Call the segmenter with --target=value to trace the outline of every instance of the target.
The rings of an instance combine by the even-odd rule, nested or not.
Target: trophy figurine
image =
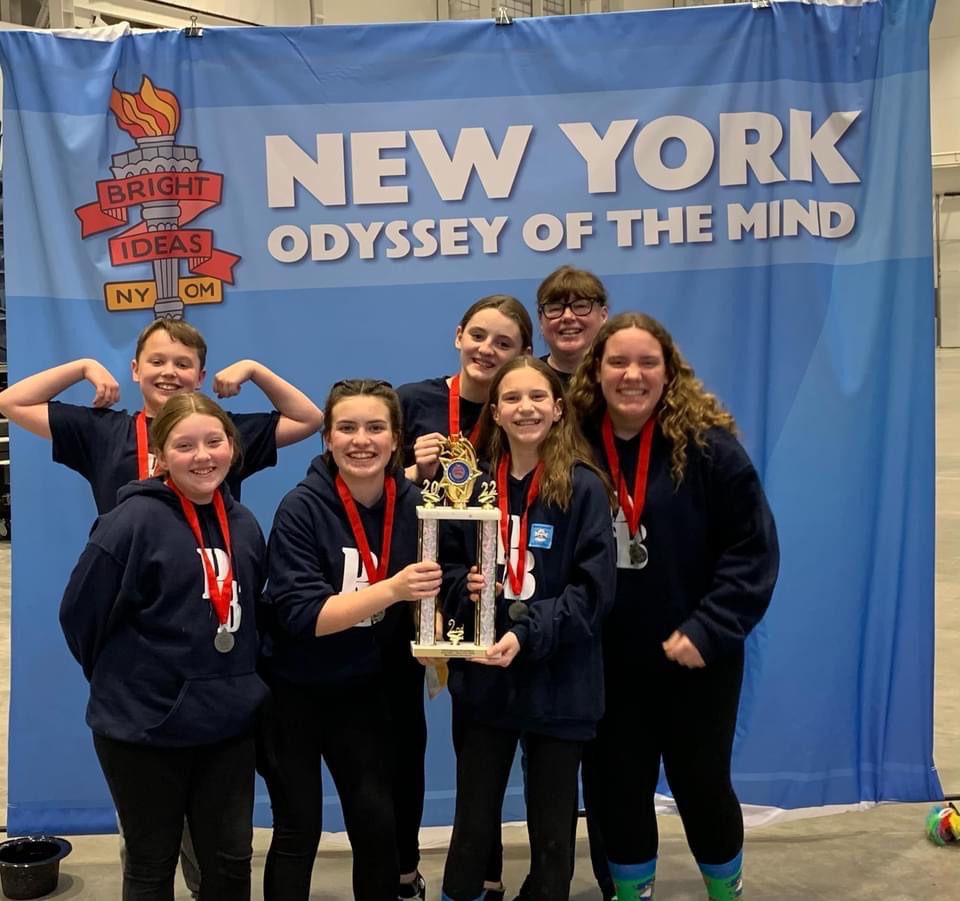
[[[469,506],[474,484],[481,475],[473,447],[464,436],[457,434],[445,439],[440,456],[441,478],[435,482],[426,481],[422,490],[423,505],[417,507],[420,560],[437,561],[439,527],[442,520],[469,520],[478,522],[477,555],[479,568],[485,579],[484,587],[474,611],[473,641],[464,641],[465,625],[452,620],[447,621],[445,634],[437,634],[437,598],[418,600],[416,639],[411,645],[415,657],[460,657],[483,656],[487,648],[495,643],[495,608],[496,586],[497,532],[501,514],[495,505],[496,489],[494,482],[483,483],[478,498],[479,506]]]

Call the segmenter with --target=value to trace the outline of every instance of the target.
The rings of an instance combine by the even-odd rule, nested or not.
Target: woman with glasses
[[[704,387],[661,323],[641,313],[622,313],[604,324],[576,373],[566,396],[618,493],[620,508],[615,518],[617,582],[615,604],[605,625],[603,642],[606,706],[593,746],[587,751],[594,775],[593,808],[600,824],[618,899],[653,898],[658,845],[655,797],[661,760],[692,851],[702,873],[710,901],[731,901],[742,896],[743,815],[730,779],[731,756],[743,672],[745,639],[767,610],[777,576],[779,556],[774,522],[757,473],[736,437],[735,420]]]
[[[395,783],[392,724],[394,714],[416,716],[416,710],[395,712],[389,689],[397,659],[410,658],[411,610],[404,602],[437,595],[442,575],[437,563],[418,562],[416,507],[421,497],[400,469],[401,417],[398,397],[388,383],[374,380],[352,380],[335,383],[326,401],[324,427],[327,452],[312,462],[304,480],[285,497],[277,511],[269,541],[266,610],[270,618],[264,653],[264,671],[274,699],[262,726],[260,763],[272,800],[274,830],[265,870],[264,901],[306,901],[322,827],[321,758],[325,761],[336,786],[353,855],[353,897],[359,901],[383,901],[397,897],[400,874],[393,797]]]
[[[549,352],[540,358],[555,372],[564,388],[568,387],[573,374],[608,315],[608,302],[605,287],[598,277],[589,271],[565,265],[555,270],[542,281],[537,292],[537,310],[541,332]],[[611,901],[615,896],[599,829],[591,810],[592,777],[589,766],[585,766],[581,775],[592,868],[604,901]],[[575,817],[572,827],[575,835],[577,822]],[[570,863],[573,870],[575,859]]]
[[[603,284],[593,273],[566,265],[559,268],[546,277],[537,290],[537,308],[540,327],[549,352],[541,358],[557,373],[566,389],[574,372],[608,315],[607,295]]]

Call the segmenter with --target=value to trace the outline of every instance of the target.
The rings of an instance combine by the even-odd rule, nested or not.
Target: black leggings
[[[443,878],[443,893],[455,901],[472,901],[480,896],[491,849],[500,836],[502,802],[520,736],[519,732],[499,729],[462,719],[459,724],[460,744],[457,762],[457,793],[454,826]],[[533,901],[564,901],[569,898],[571,841],[570,825],[577,806],[577,777],[583,743],[524,732],[527,754],[527,818],[531,850],[531,869],[524,897]]]
[[[594,876],[605,897],[613,894],[613,885],[610,875],[600,829],[593,811],[593,775],[588,766],[589,761],[585,752],[581,772],[581,778],[591,861]],[[498,832],[490,850],[485,867],[484,881],[493,884],[502,882],[503,854],[502,833]],[[462,717],[458,712],[458,705],[454,704],[452,710],[452,734],[454,750],[458,755],[462,740],[463,726]],[[571,877],[575,871],[576,849],[576,836],[580,811],[575,809],[571,826]],[[525,740],[521,738],[521,748],[525,803],[527,798],[526,752],[523,746]],[[526,898],[526,879],[520,896]]]
[[[275,678],[271,680],[272,703],[264,708],[259,731],[258,766],[268,786],[273,813],[273,835],[265,866],[264,901],[306,901],[310,894],[311,875],[322,831],[323,794],[321,776],[321,758],[326,762],[338,793],[353,854],[353,890],[355,901],[396,901],[399,873],[390,769],[389,718],[385,689],[382,683],[330,688],[300,686]]]
[[[491,845],[484,868],[484,881],[493,884],[500,883],[502,879],[503,859],[502,829],[496,835]],[[452,742],[455,753],[458,759],[463,741],[464,732],[467,721],[459,711],[459,705],[452,703],[451,712]],[[502,800],[499,818],[502,824]],[[526,782],[525,764],[524,766],[524,785]]]
[[[400,874],[417,871],[420,858],[419,833],[423,814],[425,790],[425,758],[427,742],[427,728],[424,707],[425,667],[409,656],[388,670],[387,689],[391,719],[390,729],[393,752],[392,770],[393,792]]]
[[[184,748],[162,748],[126,743],[94,734],[94,746],[118,813],[126,845],[123,882],[123,901],[174,901],[174,881],[185,816],[188,821],[203,877],[199,896],[202,901],[249,901],[251,889],[252,827],[255,741],[251,735],[209,745]]]
[[[718,661],[702,669],[688,669],[668,661],[660,654],[652,664],[642,664],[631,671],[608,666],[606,686],[606,713],[598,728],[598,739],[586,749],[593,777],[593,802],[610,862],[627,865],[648,862],[658,854],[658,835],[654,798],[661,759],[692,852],[698,863],[719,864],[732,860],[743,848],[743,815],[730,778],[731,757],[743,670],[743,654]]]

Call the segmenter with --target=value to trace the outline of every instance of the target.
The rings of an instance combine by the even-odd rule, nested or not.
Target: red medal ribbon
[[[338,473],[335,480],[336,488],[346,512],[354,539],[359,551],[371,585],[385,578],[388,570],[396,500],[396,482],[392,476],[385,476],[384,483],[386,499],[380,561],[378,569],[374,567],[372,554],[356,504],[344,480]]]
[[[186,519],[196,540],[204,564],[211,603],[221,625],[226,624],[233,593],[233,579],[231,537],[222,494],[219,489],[214,492],[213,503],[216,516],[224,540],[227,557],[227,570],[221,586],[217,579],[210,556],[206,551],[197,513],[193,502],[187,498],[171,479],[167,479],[166,484],[179,499]]]
[[[152,473],[149,471],[148,442],[146,415],[144,411],[139,411],[135,417],[137,455],[138,475],[138,479],[144,479],[150,477]]]
[[[460,373],[452,377],[449,389],[448,420],[449,436],[461,434],[460,423]],[[476,449],[476,444],[479,437],[480,423],[478,419],[468,437],[471,445]]]
[[[544,465],[542,461],[537,464],[529,486],[523,511],[520,519],[517,564],[516,568],[512,567],[509,540],[509,499],[507,481],[510,463],[509,455],[505,454],[498,465],[497,478],[498,506],[501,514],[500,521],[500,530],[506,564],[507,575],[513,594],[518,598],[521,593],[524,579],[527,544],[527,520],[528,510],[538,495]]]
[[[627,523],[629,535],[632,539],[636,535],[644,508],[647,482],[653,435],[655,428],[655,416],[651,415],[641,430],[640,446],[635,473],[633,496],[629,493],[620,465],[615,443],[613,425],[608,412],[604,417],[602,428],[602,435],[605,452],[612,479],[617,486],[619,502]]]

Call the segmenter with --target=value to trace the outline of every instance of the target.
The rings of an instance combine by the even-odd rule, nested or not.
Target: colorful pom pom
[[[937,845],[942,846],[960,841],[960,811],[951,803],[945,806],[939,805],[931,810],[926,819],[926,832],[929,839]]]

